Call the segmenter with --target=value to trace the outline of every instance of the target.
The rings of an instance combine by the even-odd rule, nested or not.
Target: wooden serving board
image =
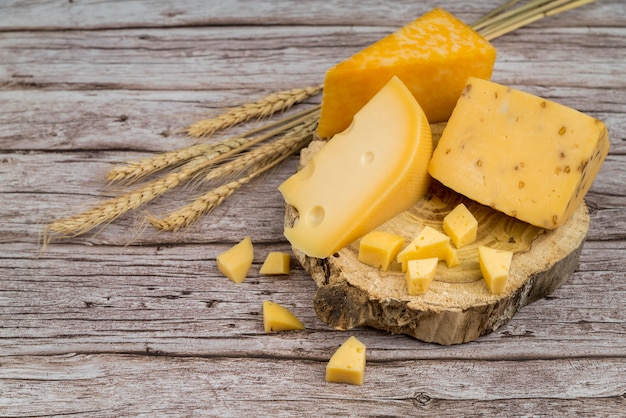
[[[440,230],[444,216],[462,201],[479,221],[477,242],[458,250],[460,265],[449,269],[440,261],[435,278],[426,294],[418,296],[408,296],[405,275],[398,264],[393,264],[386,273],[357,261],[359,241],[355,242],[332,256],[324,259],[308,257],[296,248],[292,248],[296,257],[318,286],[314,301],[314,306],[318,317],[332,327],[344,330],[362,326],[372,327],[390,332],[410,335],[420,340],[447,345],[468,342],[493,331],[510,320],[520,308],[549,294],[564,283],[576,269],[590,220],[586,204],[582,204],[568,222],[553,231],[535,227],[470,200],[434,181],[426,197],[411,209],[397,216],[378,228],[405,237],[408,244],[426,224]],[[478,262],[477,249],[479,244],[514,251],[509,280],[504,293],[496,295],[490,293],[482,278]],[[316,140],[301,152],[301,167],[324,145],[324,141]],[[286,227],[292,226],[297,216],[296,210],[287,204],[285,222]]]

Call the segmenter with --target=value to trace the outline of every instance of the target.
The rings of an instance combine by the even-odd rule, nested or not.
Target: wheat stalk
[[[215,188],[197,198],[193,202],[178,209],[161,218],[157,218],[151,215],[147,215],[147,220],[157,229],[175,232],[182,228],[188,227],[197,221],[202,216],[208,213],[217,207],[229,196],[249,181],[275,166],[305,146],[312,139],[314,130],[317,125],[318,114],[317,113],[307,119],[299,126],[288,132],[281,138],[262,146],[219,168],[212,171],[205,177],[203,181],[209,181],[236,173],[240,173],[248,170],[253,172],[242,177]]]
[[[213,118],[199,121],[189,126],[186,131],[190,136],[198,138],[208,136],[216,132],[249,120],[253,118],[261,118],[270,116],[277,112],[287,110],[295,104],[300,102],[320,92],[322,88],[322,85],[291,89],[273,93],[257,101],[232,108],[225,112]]]

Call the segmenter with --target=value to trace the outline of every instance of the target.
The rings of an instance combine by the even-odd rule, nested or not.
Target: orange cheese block
[[[402,80],[418,101],[430,123],[447,121],[462,91],[469,76],[487,79],[491,77],[497,50],[485,39],[467,25],[443,9],[436,8],[328,70],[324,82],[321,112],[317,133],[321,138],[330,137],[348,128],[354,115],[395,75]]]

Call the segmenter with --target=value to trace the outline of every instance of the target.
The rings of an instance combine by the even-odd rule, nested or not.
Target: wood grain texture
[[[36,2],[12,0],[0,3],[0,223],[0,416],[260,416],[328,415],[431,416],[537,415],[554,416],[622,416],[626,406],[626,131],[626,2],[605,0],[536,23],[493,41],[499,52],[493,79],[571,106],[603,120],[609,128],[612,150],[586,199],[591,211],[591,224],[576,271],[566,283],[547,298],[522,308],[506,326],[469,344],[444,347],[367,328],[354,329],[350,334],[333,330],[317,318],[312,304],[317,286],[294,259],[289,277],[266,277],[257,273],[267,252],[290,250],[282,234],[284,204],[276,187],[297,168],[297,156],[237,192],[218,209],[182,234],[139,232],[144,212],[126,215],[95,234],[55,243],[41,252],[40,235],[44,222],[88,207],[115,193],[102,185],[105,171],[117,163],[191,144],[177,130],[209,114],[277,90],[320,83],[325,69],[435,6],[445,7],[469,23],[499,3],[490,1],[309,2],[265,0],[256,2],[170,1],[45,0]],[[356,335],[369,349],[364,387],[324,383],[324,367],[333,352],[350,335]],[[218,274],[214,257],[248,234],[255,244],[255,259],[249,278],[238,286]],[[286,305],[306,324],[307,331],[264,335],[260,308],[265,298]],[[195,193],[192,189],[165,195],[147,209],[159,214]]]

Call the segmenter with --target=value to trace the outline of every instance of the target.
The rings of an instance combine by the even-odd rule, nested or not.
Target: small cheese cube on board
[[[425,294],[434,278],[438,263],[438,258],[429,258],[423,259],[409,260],[407,264],[407,282],[408,294],[413,296]]]
[[[354,384],[352,385],[363,385],[366,362],[366,347],[363,343],[353,336],[352,336],[341,345],[333,355],[327,364],[325,380],[328,382]]]
[[[243,240],[228,250],[222,253],[217,256],[217,264],[219,271],[235,283],[242,283],[245,279],[251,267],[254,257],[253,246],[250,237],[245,237]]]
[[[513,253],[510,251],[494,249],[486,246],[479,246],[478,253],[479,262],[481,271],[486,284],[491,293],[498,294],[504,292],[508,278],[510,266],[512,259]]]
[[[383,231],[372,231],[364,236],[360,241],[359,246],[358,260],[363,263],[382,270],[387,271],[403,245],[405,240],[403,237]]]
[[[609,140],[606,126],[601,121],[573,109],[530,94],[485,80],[470,78],[445,128],[434,152],[429,167],[430,174],[446,186],[480,203],[541,228],[554,229],[566,222],[582,202],[609,151]]]
[[[463,203],[460,203],[449,213],[443,218],[443,231],[450,237],[457,249],[472,243],[476,240],[477,236],[478,223],[476,219]]]
[[[311,158],[303,169],[295,173],[278,187],[285,200],[297,210],[299,217],[292,227],[285,228],[284,235],[296,249],[311,257],[326,258],[416,204],[425,194],[430,183],[427,167],[432,154],[432,136],[429,125],[420,107],[408,89],[397,77],[393,77],[355,116],[351,129],[334,136]]]
[[[317,133],[320,137],[330,137],[348,128],[355,114],[394,76],[398,76],[408,87],[422,107],[430,123],[447,121],[468,77],[472,76],[490,79],[496,57],[496,49],[478,33],[448,12],[440,8],[435,8],[412,22],[329,69],[325,75],[320,118]]]
[[[430,258],[436,258],[440,260],[445,260],[448,267],[453,267],[459,264],[457,253],[450,243],[450,238],[444,234],[429,226],[425,226],[420,232],[417,237],[412,240],[397,256],[397,261],[402,264],[402,271],[407,272],[407,264],[410,260]]]
[[[289,253],[281,252],[270,252],[267,256],[259,271],[260,274],[269,275],[280,275],[289,274],[290,270],[290,264],[291,258]]]
[[[263,302],[263,316],[264,330],[266,333],[297,330],[304,330],[305,326],[293,313],[283,306],[267,300]]]

